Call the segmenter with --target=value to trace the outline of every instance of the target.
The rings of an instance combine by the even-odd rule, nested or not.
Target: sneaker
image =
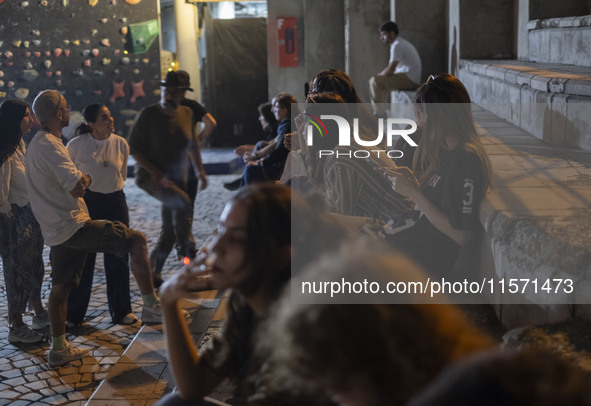
[[[121,319],[121,321],[117,324],[127,325],[131,325],[136,323],[140,321],[139,320],[137,316],[133,313],[129,313]]]
[[[35,330],[40,330],[50,326],[49,316],[47,311],[45,311],[40,315],[34,315],[32,321],[32,328]]]
[[[144,304],[142,311],[142,322],[147,323],[162,323],[162,310],[160,300],[161,299],[157,298],[153,306],[149,307]]]
[[[239,178],[234,181],[226,183],[223,184],[223,187],[228,190],[233,191],[235,191],[239,189],[241,185],[242,178]]]
[[[30,328],[26,323],[21,326],[15,327],[10,327],[9,331],[8,340],[11,343],[36,343],[42,340],[43,336]]]
[[[141,319],[143,323],[162,323],[162,310],[160,300],[158,297],[156,301],[152,307],[148,307],[144,304],[142,311],[142,317]],[[183,309],[181,309],[181,314],[185,320],[190,318],[190,313]]]
[[[71,321],[67,320],[65,324],[65,325],[67,329],[72,329],[79,325],[78,324]]]
[[[66,341],[66,345],[65,349],[61,350],[50,349],[48,362],[51,367],[61,366],[70,362],[81,359],[85,357],[89,354],[89,349],[76,349],[72,348],[70,343]]]

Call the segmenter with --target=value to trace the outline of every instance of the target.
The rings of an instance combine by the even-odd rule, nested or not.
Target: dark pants
[[[126,315],[131,312],[129,254],[122,257],[104,253],[104,260],[109,310],[113,323],[118,323]],[[129,227],[129,214],[125,195],[123,191],[105,194],[87,191],[84,197],[90,216],[94,220],[101,220],[120,221]],[[93,286],[93,281],[96,253],[88,253],[78,287],[72,289],[69,295],[67,320],[77,324],[82,323],[88,307]]]
[[[195,183],[193,189],[194,193],[181,182],[177,182],[172,187],[166,188],[152,195],[162,202],[161,214],[162,216],[162,224],[159,236],[155,247],[150,255],[150,261],[154,276],[158,278],[162,271],[163,266],[173,247],[176,244],[178,256],[182,259],[183,255],[194,259],[196,252],[196,244],[192,233],[193,201],[189,194],[196,195],[198,183]]]

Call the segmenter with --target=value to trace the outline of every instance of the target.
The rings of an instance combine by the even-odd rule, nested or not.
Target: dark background
[[[226,20],[207,18],[205,35],[207,45],[206,62],[203,70],[202,85],[205,106],[218,122],[216,129],[210,140],[210,145],[216,147],[231,147],[243,144],[252,144],[265,137],[258,119],[259,114],[257,108],[259,104],[269,101],[267,75],[267,33],[266,18],[241,18]]]

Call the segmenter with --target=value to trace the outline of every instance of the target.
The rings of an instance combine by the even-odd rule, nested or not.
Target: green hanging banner
[[[132,44],[132,49],[134,54],[142,54],[147,52],[152,44],[158,36],[159,32],[158,23],[156,19],[153,19],[139,23],[131,24],[129,26]]]

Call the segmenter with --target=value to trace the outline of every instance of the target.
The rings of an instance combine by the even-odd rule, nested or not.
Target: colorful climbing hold
[[[20,99],[26,99],[29,94],[29,89],[25,88],[18,88],[15,92],[15,96]]]
[[[132,103],[136,103],[135,102],[137,99],[145,96],[145,93],[143,89],[144,80],[140,80],[142,81],[136,83],[132,82],[132,96],[130,99],[131,104]]]
[[[112,91],[112,95],[109,99],[110,103],[114,103],[118,98],[123,98],[125,97],[125,93],[123,89],[125,82],[125,81],[120,82],[112,81],[112,87],[113,87]]]

